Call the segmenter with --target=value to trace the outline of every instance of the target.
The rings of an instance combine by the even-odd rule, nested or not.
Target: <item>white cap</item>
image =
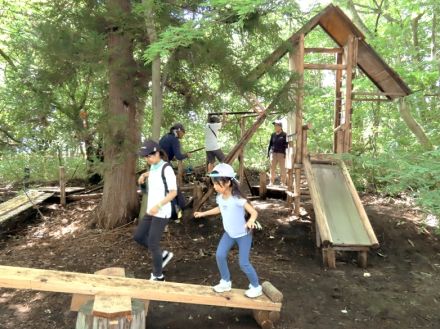
[[[229,165],[225,163],[220,163],[214,167],[212,171],[209,175],[211,177],[224,177],[235,178],[236,175],[233,168]]]

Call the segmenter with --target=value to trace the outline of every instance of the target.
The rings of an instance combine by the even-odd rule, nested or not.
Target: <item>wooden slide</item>
[[[349,250],[358,252],[358,265],[362,267],[366,267],[367,261],[367,253],[370,247],[376,248],[379,244],[366,213],[346,167],[342,161],[338,160],[314,162],[305,157],[304,162],[305,172],[315,213],[316,225],[316,234],[317,246],[322,248],[324,264],[329,267],[336,268],[335,257],[335,250]]]

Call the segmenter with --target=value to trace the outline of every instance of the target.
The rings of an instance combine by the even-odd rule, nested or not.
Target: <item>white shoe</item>
[[[173,253],[166,250],[164,250],[162,254],[163,263],[162,264],[162,269],[165,268],[165,267],[173,257],[174,255]]]
[[[231,290],[232,285],[231,281],[226,281],[222,279],[221,278],[220,283],[212,287],[215,292],[219,293],[226,292]]]
[[[161,276],[157,277],[152,274],[154,273],[151,273],[150,280],[151,281],[165,281],[165,278],[163,274]]]
[[[249,289],[245,291],[245,295],[250,298],[255,298],[260,296],[263,294],[262,290],[262,286],[260,285],[257,287],[255,287],[250,284],[249,285]]]
[[[269,187],[273,187],[275,185],[272,183],[270,183],[266,186]]]

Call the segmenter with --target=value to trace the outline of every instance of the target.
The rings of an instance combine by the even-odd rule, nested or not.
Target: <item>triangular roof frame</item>
[[[266,72],[268,68],[272,66],[290,50],[297,45],[301,34],[307,35],[311,31],[318,25],[341,47],[345,46],[350,34],[358,39],[357,65],[376,86],[381,91],[386,94],[389,99],[394,99],[400,97],[409,95],[411,90],[394,70],[384,62],[384,61],[365,40],[365,36],[339,7],[331,4],[311,19],[299,30],[283,43],[259,65],[247,75],[248,81],[252,82],[256,80]]]

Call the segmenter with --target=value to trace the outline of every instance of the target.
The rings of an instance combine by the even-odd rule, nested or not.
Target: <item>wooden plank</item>
[[[273,311],[280,311],[282,304],[273,302],[265,295],[255,299],[249,299],[244,294],[244,290],[238,289],[233,289],[229,292],[220,294],[213,292],[212,287],[199,285],[170,282],[161,282],[130,278],[78,273],[5,266],[0,266],[0,287],[69,293],[110,296],[126,296],[143,300],[151,300],[206,305]]]
[[[53,195],[53,193],[48,193],[35,190],[29,190],[24,194],[20,195],[3,203],[0,204],[0,224],[4,223],[15,216],[24,211],[42,202],[47,199]]]
[[[310,63],[304,63],[304,69],[308,69],[325,70],[344,70],[347,68],[346,65],[340,64],[328,64]]]
[[[45,187],[40,187],[37,189],[38,191],[55,193],[55,195],[60,194],[60,187],[58,186],[47,186]],[[83,187],[66,187],[65,190],[66,195],[78,192],[81,192],[85,190],[85,188]]]
[[[340,48],[305,48],[304,50],[306,54],[311,53],[330,53],[328,54],[342,53],[344,49]]]

